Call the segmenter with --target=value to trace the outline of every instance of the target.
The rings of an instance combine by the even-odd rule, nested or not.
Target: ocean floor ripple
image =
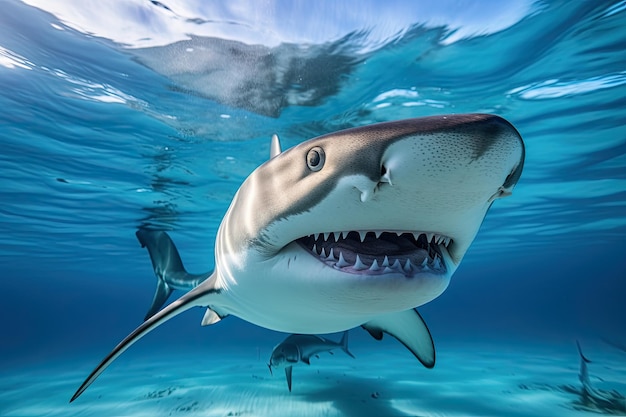
[[[289,393],[282,372],[269,373],[265,358],[260,355],[226,353],[209,356],[200,352],[172,358],[161,354],[123,361],[107,370],[81,397],[70,405],[69,398],[90,370],[91,363],[58,363],[36,369],[16,369],[0,378],[0,416],[11,416],[309,416],[559,416],[626,415],[626,354],[600,344],[584,353],[593,360],[588,365],[592,392],[585,391],[579,378],[580,360],[574,345],[552,346],[491,345],[449,345],[439,349],[438,364],[433,370],[425,370],[401,347],[390,347],[377,351],[359,351],[358,346],[350,347],[357,359],[352,359],[340,353],[333,355],[323,354],[309,366],[295,367],[293,373],[293,392]],[[611,401],[600,401],[592,395],[598,395]]]

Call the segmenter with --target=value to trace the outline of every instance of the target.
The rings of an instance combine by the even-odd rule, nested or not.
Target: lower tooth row
[[[388,272],[397,271],[409,273],[415,269],[409,258],[403,263],[398,259],[392,264],[386,255],[380,265],[375,258],[370,267],[363,263],[358,253],[354,264],[347,262],[343,256],[342,252],[338,252],[340,257],[336,258],[334,252],[334,248],[331,248],[327,256],[323,247],[319,256],[321,260],[332,263],[334,267],[341,268],[351,266],[354,270],[361,271],[367,269],[371,271],[379,271],[383,268],[383,272]],[[441,263],[439,256],[436,254],[432,264],[433,269],[440,269]],[[420,266],[422,270],[430,270],[428,263],[428,258],[424,258],[424,259]],[[316,247],[314,246],[312,251],[316,251]]]

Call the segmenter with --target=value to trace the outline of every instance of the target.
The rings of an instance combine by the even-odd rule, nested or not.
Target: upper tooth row
[[[439,244],[443,243],[446,246],[448,246],[451,240],[451,238],[441,235],[433,233],[428,233],[410,232],[413,236],[416,242],[421,234],[425,234],[428,242]],[[346,238],[350,232],[346,231],[336,232],[316,233],[312,235],[316,242],[321,234],[326,242],[331,234],[333,235],[336,243],[340,239]],[[366,231],[358,231],[357,233],[359,234],[361,242],[364,241],[368,232]],[[379,238],[383,231],[374,231],[375,237]],[[395,233],[398,237],[406,232],[395,231],[397,232],[389,232],[391,233]]]

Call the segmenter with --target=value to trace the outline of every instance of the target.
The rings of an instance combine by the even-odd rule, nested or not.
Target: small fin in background
[[[292,366],[289,366],[285,368],[285,373],[287,381],[289,392],[293,391],[292,390]]]
[[[167,284],[166,282],[157,275],[157,285],[156,289],[151,306],[149,310],[144,318],[144,321],[148,320],[152,316],[157,313],[160,309],[165,303],[173,291]]]
[[[580,357],[579,380],[583,386],[584,391],[589,394],[589,393],[593,392],[590,381],[588,369],[587,364],[592,362],[583,355],[582,349],[578,340],[576,340],[578,351]]]
[[[348,355],[353,358],[355,358],[355,357],[348,349],[348,331],[346,330],[343,334],[341,339],[339,343],[343,351]]]
[[[576,340],[576,343],[579,354],[582,360],[586,363],[592,363],[590,362],[592,361],[585,357],[582,351],[580,344],[578,340]]]
[[[274,134],[273,134],[271,139],[270,154],[270,159],[273,158],[278,155],[282,152],[281,147],[280,141],[278,135]]]
[[[433,368],[435,364],[435,349],[431,334],[426,324],[416,309],[413,309],[400,312],[387,314],[376,318],[362,325],[376,340],[381,340],[384,332],[391,335],[407,347],[426,368]]]
[[[222,319],[217,313],[209,308],[207,308],[207,309],[201,323],[202,326],[206,326],[214,324],[218,322]]]

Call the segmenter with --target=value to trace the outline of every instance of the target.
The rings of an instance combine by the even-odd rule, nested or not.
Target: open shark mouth
[[[448,237],[432,233],[408,232],[379,232],[351,231],[349,232],[340,232],[315,234],[300,238],[296,242],[318,259],[329,266],[347,273],[370,275],[380,275],[392,273],[401,273],[408,277],[423,272],[442,274],[446,273],[446,266],[442,254],[442,250],[446,250],[452,240]]]

